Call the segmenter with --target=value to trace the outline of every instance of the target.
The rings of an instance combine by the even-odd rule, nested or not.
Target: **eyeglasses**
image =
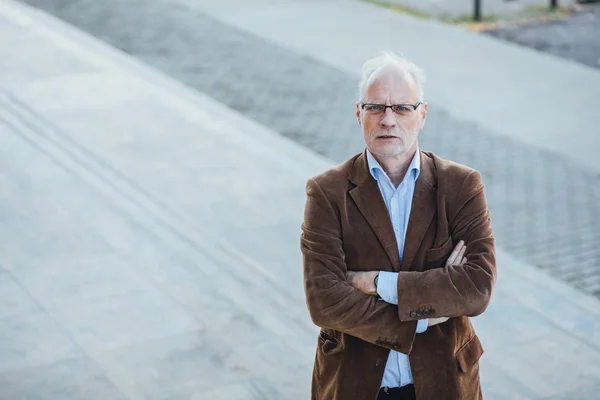
[[[401,115],[409,115],[417,109],[423,102],[419,102],[415,104],[405,104],[385,105],[379,104],[361,103],[361,108],[369,114],[376,115],[384,114],[388,107],[395,113]]]

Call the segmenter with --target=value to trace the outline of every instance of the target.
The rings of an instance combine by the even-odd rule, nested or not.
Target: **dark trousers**
[[[416,400],[414,385],[410,384],[399,388],[390,388],[384,387],[379,390],[378,400]]]

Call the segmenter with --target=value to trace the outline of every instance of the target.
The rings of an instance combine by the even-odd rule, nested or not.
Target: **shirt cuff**
[[[422,319],[418,321],[416,329],[416,333],[422,333],[426,331],[428,327],[428,319]]]
[[[398,305],[398,273],[384,271],[380,271],[378,276],[377,291],[378,294],[386,303]]]

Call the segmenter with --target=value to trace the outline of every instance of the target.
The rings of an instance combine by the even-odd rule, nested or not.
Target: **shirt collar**
[[[403,179],[404,181],[410,178],[414,181],[416,181],[420,173],[420,150],[418,146],[415,153],[415,154],[410,164],[406,174]],[[378,180],[379,173],[383,173],[387,177],[386,172],[367,148],[367,158],[369,170],[370,173],[377,182]]]

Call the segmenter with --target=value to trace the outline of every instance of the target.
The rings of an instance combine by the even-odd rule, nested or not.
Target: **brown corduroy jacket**
[[[364,151],[340,165],[310,179],[307,184],[307,198],[301,239],[306,299],[312,321],[320,327],[312,383],[312,400],[376,399],[390,350],[409,354],[417,400],[476,400],[482,397],[479,376],[479,359],[484,352],[469,318],[481,314],[489,304],[496,278],[495,251],[489,212],[480,175],[477,171],[450,161],[443,160],[429,152],[421,152],[421,169],[416,184],[401,263],[391,222],[376,182],[369,173],[366,155]],[[400,272],[398,282],[398,306],[388,304],[353,288],[346,282],[346,271],[380,270]],[[444,266],[455,245],[462,239],[467,244],[465,265]],[[449,316],[449,321],[428,328],[424,333],[416,334],[417,319]]]

